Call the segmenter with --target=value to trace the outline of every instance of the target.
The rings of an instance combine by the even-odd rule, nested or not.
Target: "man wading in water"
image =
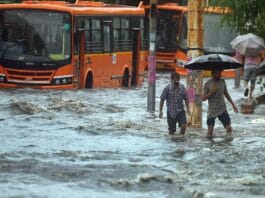
[[[171,83],[166,86],[163,91],[160,97],[160,106],[159,117],[162,118],[163,114],[163,108],[164,102],[166,99],[167,109],[167,120],[169,132],[169,134],[174,134],[176,131],[176,125],[178,121],[178,125],[181,129],[179,134],[184,135],[186,130],[186,113],[184,107],[183,101],[185,101],[186,106],[188,114],[189,114],[189,108],[187,96],[185,87],[180,82],[179,84],[180,78],[180,77],[179,73],[173,72],[171,74]]]
[[[204,85],[202,99],[203,101],[208,100],[208,109],[207,122],[208,130],[207,135],[208,137],[212,137],[215,123],[215,119],[217,118],[221,121],[229,136],[232,137],[232,130],[230,117],[227,111],[227,110],[224,97],[230,102],[233,108],[234,112],[238,112],[237,108],[233,102],[228,92],[224,79],[221,79],[221,71],[212,71],[212,78],[205,83]]]

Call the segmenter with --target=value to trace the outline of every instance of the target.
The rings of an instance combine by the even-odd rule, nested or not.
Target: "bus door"
[[[131,86],[136,86],[138,82],[139,73],[140,61],[140,51],[141,47],[140,28],[134,28],[132,32],[133,32],[133,36],[132,51],[132,73],[131,82]]]

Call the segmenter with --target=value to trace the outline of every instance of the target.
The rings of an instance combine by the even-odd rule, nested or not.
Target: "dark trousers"
[[[172,134],[175,132],[176,132],[176,126],[177,122],[179,127],[180,127],[188,122],[186,120],[186,115],[185,110],[184,110],[180,112],[175,116],[177,117],[172,117],[167,111],[167,120],[169,133]]]

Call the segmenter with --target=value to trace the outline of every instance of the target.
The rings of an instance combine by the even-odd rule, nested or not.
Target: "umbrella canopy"
[[[232,48],[239,52],[243,55],[257,55],[263,50],[265,50],[265,48],[264,39],[254,34],[250,33],[242,35],[240,35],[236,37],[232,40],[230,44],[231,44]]]
[[[184,67],[188,69],[195,70],[219,70],[232,69],[239,68],[243,66],[240,62],[230,56],[225,55],[221,54],[208,54],[210,55],[205,55],[197,57],[191,60],[190,62],[186,63]]]
[[[261,75],[265,74],[265,59],[259,66],[257,69],[257,73],[256,71],[257,75]]]

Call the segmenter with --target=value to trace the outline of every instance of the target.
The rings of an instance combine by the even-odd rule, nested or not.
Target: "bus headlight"
[[[4,75],[0,75],[0,82],[5,82],[6,81],[6,77]]]
[[[56,77],[52,80],[52,84],[57,85],[62,85],[71,84],[72,82],[72,77],[66,76],[68,77]]]
[[[59,85],[60,84],[60,80],[58,79],[56,79],[55,82],[56,85]]]
[[[67,82],[68,81],[64,78],[61,80],[62,84],[66,84]]]

